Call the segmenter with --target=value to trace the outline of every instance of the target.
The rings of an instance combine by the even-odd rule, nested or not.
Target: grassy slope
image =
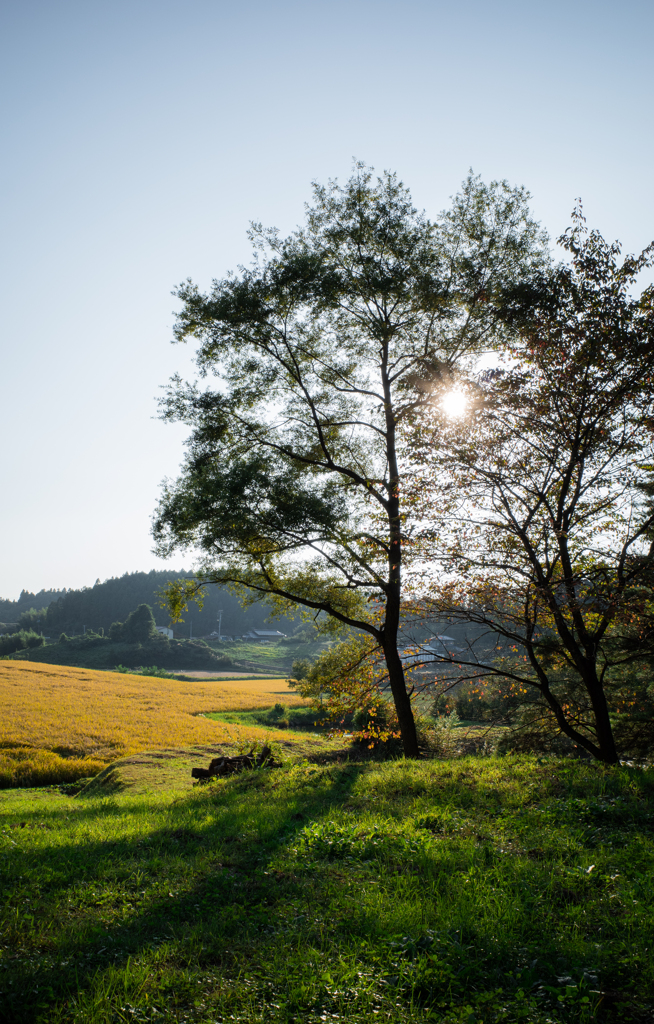
[[[224,643],[179,640],[168,642],[164,638],[143,644],[127,644],[89,636],[71,639],[65,642],[50,642],[43,647],[17,652],[11,659],[108,670],[119,665],[134,667],[155,665],[172,671],[245,669],[251,671],[288,674],[295,658],[314,658],[324,647],[323,642],[305,643],[262,643],[252,642]]]
[[[451,1024],[504,1021],[650,1022],[654,966],[649,950],[654,927],[653,867],[654,773],[568,761],[490,758],[413,764],[403,762],[308,764],[238,777],[181,796],[167,792],[70,799],[43,791],[1,793],[2,938],[0,944],[0,1018],[8,1024],[117,1024],[124,1021],[208,1022],[402,1022],[430,1020]]]
[[[209,642],[209,645],[216,655],[227,655],[240,665],[252,669],[284,673],[290,672],[293,661],[299,658],[307,658],[314,659],[324,648],[324,642],[320,641],[308,643],[293,642],[267,643],[250,642],[222,643]]]
[[[106,766],[98,775],[75,786],[64,786],[62,790],[82,791],[83,798],[109,796],[129,789],[132,794],[154,794],[158,798],[163,790],[181,795],[190,793],[196,785],[191,775],[192,767],[207,767],[212,759],[223,754],[233,755],[248,749],[259,749],[264,745],[271,746],[276,757],[283,760],[305,758],[330,760],[348,755],[341,741],[313,734],[274,729],[268,729],[254,733],[252,729],[253,721],[246,717],[245,723],[249,728],[240,733],[237,729],[232,739],[241,742],[224,742],[217,745],[162,749],[140,752],[136,755],[119,759]],[[220,713],[220,719],[226,718],[231,722],[239,713]]]
[[[144,643],[132,643],[114,642],[108,638],[89,635],[18,652],[10,657],[14,660],[19,660],[110,671],[120,664],[130,667],[151,666],[177,671],[193,670],[222,671],[234,667],[228,652],[220,648],[214,650],[202,642],[187,640],[168,640],[163,636]]]

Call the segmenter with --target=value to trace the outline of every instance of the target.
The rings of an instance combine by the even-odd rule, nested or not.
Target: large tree
[[[492,327],[492,295],[547,259],[544,238],[529,215],[526,192],[499,182],[486,186],[471,175],[449,211],[433,224],[415,209],[407,189],[391,173],[374,180],[369,169],[358,164],[346,185],[315,186],[305,225],[286,238],[255,225],[250,234],[257,254],[253,266],[216,282],[205,296],[189,281],[176,291],[183,304],[176,326],[177,340],[197,339],[199,373],[219,379],[216,387],[173,380],[162,415],[191,426],[187,460],[179,480],[165,487],[153,527],[160,553],[191,546],[202,554],[196,580],[169,593],[174,613],[203,582],[226,584],[271,598],[280,607],[298,605],[328,622],[366,632],[384,656],[406,756],[418,756],[415,725],[398,646],[406,553],[402,477],[396,438],[403,424],[428,399],[430,387],[486,345]]]
[[[568,251],[570,261],[503,294],[500,313],[515,335],[506,366],[463,383],[471,402],[467,417],[443,425],[436,411],[422,417],[419,441],[412,437],[411,455],[420,462],[417,498],[430,527],[423,535],[423,553],[435,568],[430,597],[417,604],[475,624],[468,653],[440,659],[458,663],[461,676],[487,682],[489,676],[509,681],[535,728],[548,723],[596,758],[612,764],[618,759],[612,719],[629,704],[628,681],[654,654],[654,557],[652,504],[643,482],[654,462],[654,288],[638,291],[638,275],[654,262],[654,242],[639,256],[620,259],[620,247],[587,230],[579,206],[570,229],[558,242]]]

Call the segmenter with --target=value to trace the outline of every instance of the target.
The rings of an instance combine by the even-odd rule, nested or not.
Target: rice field
[[[184,681],[20,661],[0,661],[0,788],[19,785],[56,784],[94,775],[114,759],[149,749],[235,742],[239,739],[261,740],[266,734],[265,729],[237,727],[203,717],[206,712],[242,710],[270,706],[279,701],[293,706],[303,702],[286,687],[285,679],[225,680],[216,681],[200,680]]]

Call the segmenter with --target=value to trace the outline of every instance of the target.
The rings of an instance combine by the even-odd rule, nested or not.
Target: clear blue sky
[[[190,368],[190,351],[170,344],[175,285],[190,275],[203,287],[249,257],[246,230],[251,219],[289,231],[301,220],[312,180],[348,176],[353,156],[401,175],[419,206],[436,215],[471,167],[486,179],[503,178],[530,188],[535,213],[554,238],[565,228],[575,197],[582,195],[589,223],[633,251],[654,238],[653,6],[652,2],[421,0],[306,0],[302,2],[121,0],[4,3],[0,16],[2,258],[0,596],[16,598],[21,588],[77,587],[127,571],[165,566],[150,553],[149,523],[163,476],[176,476],[185,432],[155,420],[158,386]]]

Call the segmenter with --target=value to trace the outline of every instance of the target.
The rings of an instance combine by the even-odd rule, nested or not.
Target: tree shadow
[[[48,870],[40,891],[42,899],[55,904],[81,878],[102,889],[102,879],[124,866],[142,887],[167,868],[177,878],[166,893],[148,899],[147,905],[120,923],[105,923],[83,910],[78,919],[46,943],[46,957],[37,948],[23,947],[27,970],[17,971],[11,988],[4,984],[5,995],[0,998],[1,1018],[9,1024],[28,1024],[43,1019],[47,1008],[54,1017],[72,999],[90,989],[109,966],[119,969],[141,953],[198,927],[206,930],[220,920],[216,933],[229,940],[230,934],[244,940],[249,910],[256,907],[249,934],[261,933],[262,917],[274,920],[280,904],[292,898],[299,889],[295,876],[278,875],[268,869],[281,848],[291,843],[306,824],[342,805],[365,766],[350,763],[325,769],[324,777],[273,796],[270,790],[284,785],[282,772],[277,782],[272,772],[256,771],[184,796],[162,809],[135,804],[130,812],[136,820],[160,810],[171,816],[171,823],[139,835],[51,845],[40,843],[36,850],[23,850],[19,864],[23,877],[35,879],[45,865]],[[63,817],[86,822],[125,816],[124,803],[110,798],[91,804],[23,814],[24,829],[47,828]],[[193,883],[179,892],[180,858],[193,861]],[[116,899],[135,898],[135,884],[125,887],[125,877],[115,883],[122,893]],[[15,950],[12,959],[21,961],[21,953]]]

